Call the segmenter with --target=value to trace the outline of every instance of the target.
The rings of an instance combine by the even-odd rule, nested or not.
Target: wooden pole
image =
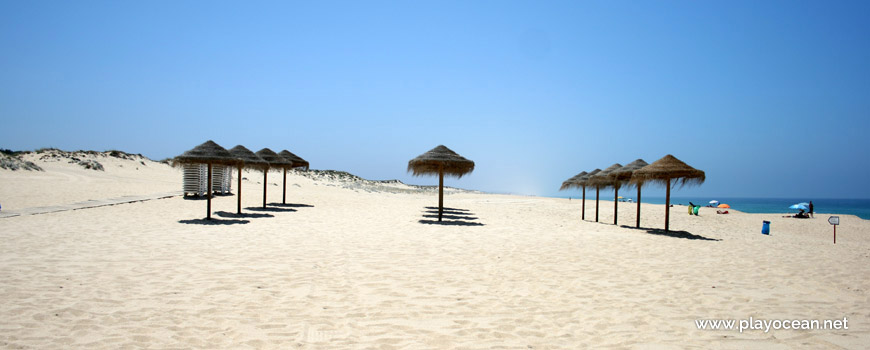
[[[641,184],[639,183],[636,185],[638,186],[637,199],[637,208],[636,223],[636,227],[639,228],[640,227],[641,207]]]
[[[614,225],[617,225],[618,209],[618,191],[619,187],[618,185],[614,187]]]
[[[267,169],[265,170],[264,171],[264,182],[263,201],[263,208],[266,208],[267,196],[267,177],[268,169]]]
[[[443,170],[439,170],[439,207],[438,222],[442,221],[443,207],[443,180],[444,176],[443,174]]]
[[[595,221],[598,222],[599,220],[599,195],[600,187],[596,186],[596,208]]]
[[[585,186],[586,185],[582,186],[583,191],[582,198],[582,203],[581,207],[582,209],[581,220],[585,220],[585,197],[586,191]]]
[[[286,168],[284,168],[283,171],[283,189],[282,204],[286,204]]]
[[[666,198],[666,204],[665,227],[665,231],[669,231],[669,218],[670,198],[670,180],[668,177],[667,181]]]
[[[238,177],[237,204],[237,214],[241,214],[241,206],[242,184],[242,167],[241,164],[238,168]]]
[[[835,245],[836,243],[836,226],[838,225],[834,225],[834,232],[833,239],[834,237],[833,242]]]
[[[208,178],[207,195],[207,215],[206,219],[210,220],[211,218],[211,210],[212,188],[212,164],[208,163],[207,169],[208,168],[207,174]]]

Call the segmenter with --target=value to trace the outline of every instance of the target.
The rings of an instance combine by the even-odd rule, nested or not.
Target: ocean
[[[792,205],[803,202],[813,201],[815,213],[820,215],[831,214],[846,214],[855,215],[866,220],[870,220],[870,199],[841,199],[819,198],[758,198],[736,197],[690,197],[672,196],[670,204],[687,205],[690,201],[696,205],[707,206],[711,200],[717,200],[723,204],[729,204],[733,209],[748,213],[774,213],[793,214],[799,211],[788,208]],[[665,204],[665,197],[651,196],[642,196],[643,203],[658,204]],[[602,196],[601,200],[612,200],[612,192],[606,196]],[[591,198],[594,202],[594,193],[587,193],[587,201]],[[569,198],[576,199],[580,196],[559,196],[559,198]],[[630,194],[637,194],[634,192],[623,196],[627,198],[636,199]]]
[[[791,205],[803,202],[813,201],[815,214],[851,214],[870,221],[870,199],[836,199],[814,198],[738,198],[718,197],[712,198],[690,197],[671,197],[671,204],[687,205],[690,201],[696,205],[707,206],[711,200],[717,200],[721,203],[730,205],[732,209],[748,213],[796,213],[797,210],[788,209]],[[649,197],[643,196],[642,203],[665,204],[665,197]]]

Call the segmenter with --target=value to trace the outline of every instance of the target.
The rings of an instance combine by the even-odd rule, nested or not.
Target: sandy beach
[[[594,200],[586,202],[586,222],[580,219],[581,200],[447,191],[445,224],[435,224],[436,192],[396,183],[349,182],[340,178],[288,175],[287,204],[262,209],[262,172],[244,174],[242,198],[247,216],[235,217],[237,196],[218,196],[212,201],[215,221],[204,221],[206,201],[181,196],[75,210],[0,218],[0,348],[19,349],[247,348],[254,349],[578,349],[583,348],[704,349],[862,349],[870,343],[870,221],[842,214],[835,246],[827,215],[805,220],[783,218],[781,213],[716,215],[713,208],[702,208],[699,216],[688,216],[684,205],[671,208],[671,234],[652,229],[663,228],[663,205],[642,205],[642,229],[613,225],[613,201],[601,201],[600,222],[594,222]],[[0,202],[3,212],[181,190],[181,171],[151,160],[82,154],[104,165],[103,171],[32,154],[24,156],[46,171],[0,170]],[[768,320],[848,320],[848,330],[698,330],[696,319],[744,319]],[[281,203],[280,172],[269,174],[268,203]],[[619,225],[634,225],[636,204],[620,202]],[[762,220],[771,220],[771,236],[760,234]]]

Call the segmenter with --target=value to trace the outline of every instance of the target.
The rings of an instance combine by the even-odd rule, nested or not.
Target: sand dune
[[[823,218],[800,220],[783,218],[778,214],[715,214],[713,209],[702,208],[700,216],[686,216],[684,207],[673,207],[670,233],[611,225],[613,202],[601,201],[600,223],[580,220],[580,201],[576,200],[456,192],[446,196],[446,224],[435,223],[437,198],[427,191],[371,191],[332,180],[290,175],[287,206],[271,205],[269,210],[254,210],[262,204],[262,175],[246,173],[242,200],[248,216],[235,216],[236,196],[214,198],[215,221],[204,222],[205,202],[178,197],[78,210],[0,219],[0,299],[0,348],[158,348],[449,349],[706,348],[718,349],[865,348],[870,341],[870,223],[853,216],[842,215],[836,245],[832,245],[832,229]],[[36,161],[46,172],[0,171],[2,210],[180,190],[180,172],[157,162],[105,159],[102,173],[64,162]],[[698,331],[695,319],[749,319],[849,319],[849,330]],[[643,205],[642,227],[659,228],[663,226],[664,206]],[[270,175],[268,203],[281,202],[279,176]],[[633,225],[635,204],[619,204],[621,225]],[[760,235],[761,220],[771,220],[771,236]],[[587,220],[594,217],[594,204],[587,203]]]

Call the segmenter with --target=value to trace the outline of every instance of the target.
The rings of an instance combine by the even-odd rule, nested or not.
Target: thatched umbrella
[[[567,190],[573,188],[577,188],[581,187],[581,185],[577,183],[582,178],[588,174],[586,171],[582,171],[582,172],[564,181],[560,187],[559,191]],[[585,199],[585,192],[584,194],[583,193]],[[583,186],[584,188],[585,190],[585,186]]]
[[[267,175],[269,168],[273,167],[277,168],[281,168],[292,167],[293,162],[280,156],[273,151],[268,148],[264,148],[256,152],[256,156],[257,155],[269,163],[269,166],[264,169],[264,181],[263,204],[263,208],[266,208],[267,196]]]
[[[234,166],[241,162],[237,159],[225,149],[211,140],[202,144],[193,148],[174,158],[172,163],[176,166],[187,164],[207,164],[208,168],[207,207],[207,215],[206,219],[211,219],[212,180],[212,167],[214,164]]]
[[[601,172],[603,170],[596,168],[588,173],[587,175],[582,177],[576,181],[579,185],[583,187],[583,191],[582,212],[581,219],[585,220],[585,199],[586,187],[590,185],[588,182],[590,177],[595,175]],[[598,191],[596,191],[596,209],[598,204]],[[596,222],[597,220],[597,213],[596,215]]]
[[[444,175],[453,176],[460,178],[464,175],[470,173],[474,170],[474,162],[459,155],[443,145],[439,145],[431,150],[409,161],[407,170],[412,172],[414,176],[439,174],[439,216],[438,220],[441,221],[443,212],[443,183]]]
[[[561,190],[572,188],[582,188],[581,215],[581,220],[585,220],[585,198],[587,182],[590,176],[594,175],[601,171],[600,169],[596,169],[588,173],[584,171],[565,181],[562,185],[560,189]]]
[[[282,150],[278,155],[292,162],[292,166],[289,168],[303,168],[308,171],[309,167],[309,162],[287,150]],[[286,204],[286,174],[289,167],[283,167],[283,187],[282,204]]]
[[[633,173],[631,181],[634,184],[650,182],[662,184],[666,186],[666,204],[665,231],[669,231],[669,215],[670,199],[671,179],[675,180],[683,186],[690,184],[702,184],[705,180],[705,175],[704,171],[693,168],[671,155],[666,156]]]
[[[610,176],[624,185],[629,184],[632,174],[636,171],[648,165],[643,159],[638,159],[624,166],[620,169],[610,174]],[[637,204],[636,227],[640,227],[641,198],[641,188],[644,183],[640,182],[636,184],[637,188],[637,198],[636,202]]]
[[[621,183],[612,179],[609,175],[622,168],[622,164],[616,163],[589,178],[587,184],[596,187],[596,191],[601,188],[614,187],[614,225],[617,225],[618,209],[618,191],[621,186]],[[598,202],[596,197],[596,223],[598,220]]]
[[[243,168],[255,169],[259,170],[268,169],[269,163],[242,145],[238,145],[228,151],[241,162],[238,166],[238,184],[237,197],[238,206],[237,213],[241,215],[242,175]]]
[[[563,182],[560,188],[560,191],[569,189],[577,187],[579,187],[580,186],[574,183],[584,176],[588,174],[586,171],[582,171],[582,172],[568,179]]]

